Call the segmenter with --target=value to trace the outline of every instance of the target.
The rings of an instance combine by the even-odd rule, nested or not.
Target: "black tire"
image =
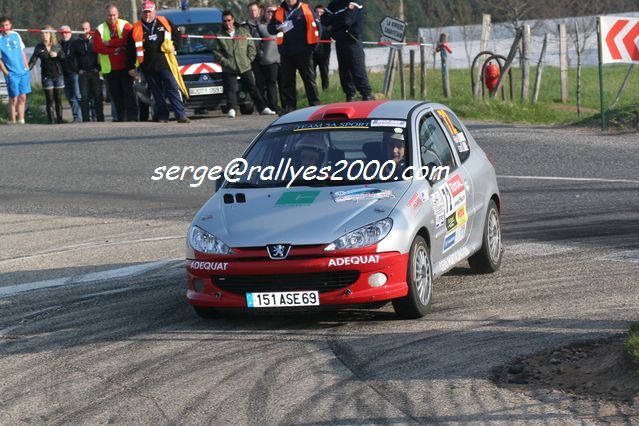
[[[407,281],[409,290],[407,296],[392,301],[395,312],[401,317],[409,319],[417,319],[422,317],[428,312],[430,304],[432,300],[432,267],[429,250],[424,238],[418,235],[415,238],[411,246],[407,274]]]
[[[251,103],[240,104],[239,108],[242,115],[252,115],[255,109],[253,104]]]
[[[489,203],[485,219],[482,240],[482,248],[468,259],[470,266],[473,272],[483,274],[496,272],[500,267],[502,258],[503,250],[500,221],[500,215],[495,203],[492,199]]]
[[[218,311],[213,308],[197,306],[193,306],[194,309],[198,316],[202,317],[200,318],[211,319],[217,318],[220,316],[219,315]]]

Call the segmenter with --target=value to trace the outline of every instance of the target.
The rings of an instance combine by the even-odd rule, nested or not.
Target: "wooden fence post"
[[[522,72],[521,95],[521,102],[527,102],[529,98],[530,72],[530,62],[529,58],[531,49],[531,30],[529,25],[524,25],[523,29],[522,46],[521,54],[522,56]]]
[[[401,100],[406,99],[405,84],[404,66],[403,57],[403,49],[401,46],[398,52],[398,69],[400,80],[400,90]]]
[[[565,24],[559,24],[559,44],[560,66],[561,100],[565,104],[568,100],[568,66],[567,43],[567,35],[566,28]]]
[[[508,56],[503,66],[496,86],[493,90],[490,95],[493,99],[496,97],[503,84],[504,81],[512,66],[512,63],[516,55],[520,41],[524,30],[520,27],[517,31],[514,41],[512,45]],[[511,101],[512,99],[512,85],[511,87]]]
[[[447,60],[448,52],[446,47],[441,45],[446,45],[448,40],[448,34],[442,33],[439,40],[439,50],[441,61],[442,84],[443,88],[443,94],[445,98],[450,97],[449,72],[448,73]]]
[[[423,44],[423,38],[420,47],[420,98],[425,99],[427,94],[426,79],[426,72],[427,72],[426,68],[425,51],[425,47]]]
[[[548,37],[548,33],[546,33],[544,37],[542,48],[540,55],[539,61],[537,65],[533,93],[532,103],[537,103],[540,90],[540,84],[542,75],[545,56],[547,47]]]
[[[490,35],[491,29],[491,15],[487,14],[482,14],[482,27],[480,47],[480,52],[487,51],[488,49],[488,43]],[[481,61],[478,61],[479,67],[478,65],[476,80],[475,78],[476,83],[474,89],[474,95],[477,99],[482,96],[482,87],[483,83],[481,80]]]

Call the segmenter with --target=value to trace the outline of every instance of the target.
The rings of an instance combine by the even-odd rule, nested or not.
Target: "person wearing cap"
[[[244,39],[231,39],[227,37],[252,37],[245,27],[236,25],[233,13],[229,9],[222,12],[222,31],[217,34],[221,38],[217,38],[214,50],[215,57],[223,67],[223,79],[228,109],[227,115],[232,118],[236,116],[236,111],[238,107],[237,96],[237,82],[239,78],[245,90],[251,97],[258,111],[263,115],[275,115],[274,111],[267,107],[255,84],[255,80],[251,68],[251,64],[256,55],[256,49],[253,41]]]
[[[393,133],[388,136],[388,134],[385,138],[385,144],[387,156],[388,160],[393,160],[396,164],[395,172],[395,176],[399,176],[403,173],[406,168],[406,161],[405,152],[406,148],[403,134],[399,133]]]
[[[313,65],[312,55],[320,40],[319,27],[319,22],[315,13],[309,5],[300,0],[284,0],[277,9],[268,27],[269,33],[276,35],[281,61],[283,108],[283,113],[289,112],[297,108],[296,77],[296,72],[299,72],[303,81],[308,102],[311,106],[320,104],[319,91],[315,80],[316,76]]]
[[[9,97],[9,122],[15,124],[17,115],[17,123],[24,124],[25,107],[27,94],[31,93],[29,68],[25,52],[24,53],[25,46],[20,36],[17,32],[12,31],[12,23],[10,17],[4,16],[0,18],[0,70],[4,76]]]
[[[130,38],[127,45],[127,64],[130,76],[136,77],[136,62],[147,83],[154,100],[154,121],[167,122],[169,118],[169,111],[165,102],[167,98],[179,123],[189,123],[178,83],[171,70],[162,44],[166,45],[165,41],[172,41],[174,30],[173,25],[166,17],[157,15],[155,2],[146,0],[142,4],[141,19],[133,25]],[[167,53],[173,55],[174,50],[171,45],[172,51]]]
[[[133,78],[128,74],[126,59],[126,44],[132,29],[131,24],[127,21],[119,18],[119,13],[116,5],[110,4],[105,7],[106,21],[98,26],[94,36],[93,49],[98,55],[101,71],[107,82],[110,96],[115,106],[117,114],[117,121],[138,121],[138,113],[136,99],[133,87]]]
[[[342,89],[345,94],[347,103],[352,101],[357,91],[361,94],[363,100],[373,100],[371,88],[366,72],[364,51],[361,36],[363,32],[363,6],[350,0],[334,0],[329,3],[321,20],[322,24],[331,28],[331,34],[336,44],[336,51],[338,63],[338,68]]]
[[[68,25],[64,25],[58,28],[61,35],[60,46],[63,52],[62,67],[64,78],[64,89],[65,95],[71,107],[74,123],[78,123],[83,121],[81,106],[81,95],[79,83],[79,76],[78,72],[77,61],[75,57],[72,53],[72,46],[75,41],[72,34],[71,29]]]

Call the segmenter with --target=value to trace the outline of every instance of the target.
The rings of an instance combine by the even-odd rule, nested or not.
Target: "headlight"
[[[376,244],[384,238],[390,231],[392,227],[392,219],[388,218],[370,224],[348,233],[339,238],[325,248],[325,251],[330,251],[342,249],[348,249],[365,247]]]
[[[189,246],[193,249],[199,252],[209,254],[234,254],[233,250],[223,242],[207,232],[196,226],[192,226],[189,231],[188,240]]]

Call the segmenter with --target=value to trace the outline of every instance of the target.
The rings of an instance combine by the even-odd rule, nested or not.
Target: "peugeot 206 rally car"
[[[492,164],[459,119],[445,105],[413,101],[368,101],[309,107],[280,117],[258,135],[242,156],[253,171],[229,176],[194,218],[187,237],[188,301],[203,318],[215,315],[222,307],[258,310],[351,305],[379,306],[390,300],[399,316],[416,319],[426,314],[432,297],[433,280],[467,258],[473,271],[483,273],[497,271],[501,262],[500,196]],[[293,174],[303,166],[304,176]]]

